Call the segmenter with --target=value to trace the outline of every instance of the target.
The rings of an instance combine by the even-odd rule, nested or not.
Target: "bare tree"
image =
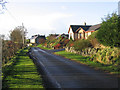
[[[4,13],[3,9],[4,11],[6,8],[5,4],[8,2],[4,0],[0,0],[0,13]]]

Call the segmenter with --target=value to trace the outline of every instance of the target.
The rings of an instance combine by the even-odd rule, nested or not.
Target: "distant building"
[[[45,39],[46,41],[45,35],[41,35],[37,34],[39,35],[35,35],[30,38],[30,43],[35,44],[40,44],[44,42],[45,42]]]
[[[93,32],[99,29],[100,28],[100,24],[94,25],[86,25],[86,22],[85,25],[70,25],[68,32],[69,36],[69,39],[75,40],[80,39],[87,39],[89,35],[90,36],[92,33]]]
[[[69,36],[69,34],[68,34],[62,33],[64,34],[60,34],[55,38],[59,38],[60,36],[66,38],[70,37]]]
[[[60,35],[58,34],[49,34],[49,36],[56,38],[56,37]]]

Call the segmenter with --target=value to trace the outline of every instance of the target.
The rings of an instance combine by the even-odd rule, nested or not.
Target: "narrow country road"
[[[118,78],[114,76],[108,74],[101,71],[95,70],[94,69],[89,67],[76,62],[72,61],[68,59],[63,58],[63,57],[52,54],[50,51],[39,49],[41,48],[33,47],[35,48],[31,48],[30,54],[32,58],[33,58],[35,63],[40,67],[39,69],[42,70],[44,79],[48,80],[48,82],[52,83],[53,86],[48,86],[50,89],[50,87],[63,88],[118,88]],[[40,69],[41,67],[43,69]]]

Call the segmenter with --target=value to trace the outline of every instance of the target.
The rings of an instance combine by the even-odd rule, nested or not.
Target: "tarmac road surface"
[[[114,76],[101,71],[95,70],[92,68],[88,66],[83,65],[74,61],[72,61],[68,59],[63,58],[63,57],[52,54],[50,51],[39,49],[41,48],[33,47],[35,48],[31,48],[30,52],[30,56],[34,59],[34,61],[38,67],[38,71],[39,69],[40,73],[42,69],[42,74],[44,79],[46,82],[46,84],[47,88],[118,88],[118,78]],[[47,85],[47,83],[48,83],[50,84]],[[55,50],[54,51],[55,53]]]

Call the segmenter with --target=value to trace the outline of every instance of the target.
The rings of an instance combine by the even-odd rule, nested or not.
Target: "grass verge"
[[[43,47],[40,43],[37,47],[38,47],[45,50],[51,50],[52,48]]]
[[[3,79],[2,88],[43,88],[42,81],[42,77],[41,79],[40,75],[38,75],[37,69],[32,60],[28,57],[26,53],[28,52],[28,49],[23,49],[25,50],[21,50],[13,59],[8,65],[2,67],[3,75],[2,74],[3,78],[2,76]]]
[[[55,54],[59,55],[64,57],[78,62],[92,67],[96,69],[102,70],[106,72],[108,72],[112,74],[116,74],[116,75],[120,74],[119,69],[119,67],[118,66],[110,65],[105,65],[98,62],[94,62],[90,60],[90,57],[84,57],[80,55],[69,52],[63,51],[59,51],[61,52],[55,52]]]

